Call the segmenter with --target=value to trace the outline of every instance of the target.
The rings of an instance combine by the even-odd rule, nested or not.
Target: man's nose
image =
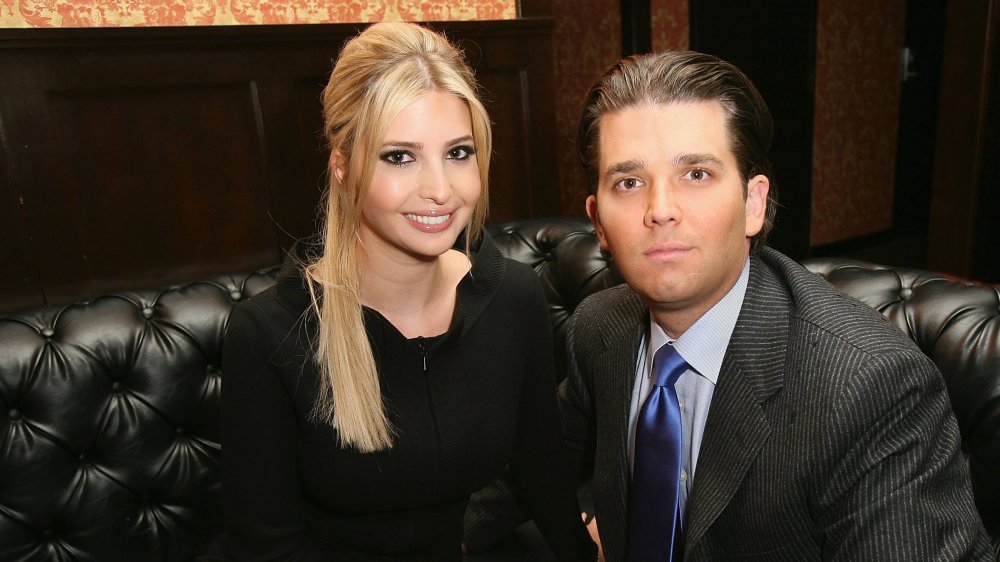
[[[645,225],[650,227],[680,220],[681,214],[676,189],[668,182],[654,182],[648,191],[644,221]]]

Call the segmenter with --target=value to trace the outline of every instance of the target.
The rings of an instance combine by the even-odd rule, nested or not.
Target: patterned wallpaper
[[[563,215],[583,215],[586,185],[575,147],[576,129],[583,100],[593,80],[621,56],[621,25],[619,0],[587,0],[588,10],[581,10],[578,0],[553,0],[553,12],[555,23],[553,38],[554,66],[554,82],[556,86],[556,113],[558,170],[561,193],[561,209]],[[601,14],[600,18],[590,14]]]
[[[683,50],[689,48],[689,2],[681,0],[651,0],[652,46],[654,50],[678,49]]]
[[[516,17],[516,0],[12,0],[0,0],[0,27],[112,27],[145,26],[235,25],[308,23],[368,22],[390,20],[424,21],[510,19]]]
[[[900,59],[905,29],[905,0],[887,0],[883,2],[869,2],[861,0],[820,0],[818,6],[813,162],[811,245],[818,245],[845,240],[890,229],[892,225],[894,177],[900,95]]]
[[[586,198],[586,183],[576,151],[576,130],[583,99],[595,79],[621,57],[621,29],[620,0],[586,0],[587,10],[582,10],[580,0],[553,0],[555,27],[553,38],[554,72],[556,87],[556,112],[558,168],[561,187],[561,210],[564,215],[584,215],[584,202]],[[686,49],[689,43],[688,25],[688,0],[651,0],[653,49],[679,48]]]
[[[891,228],[899,103],[899,58],[903,43],[905,19],[905,0],[871,3],[864,0],[818,0],[816,88],[814,127],[811,245],[832,243]],[[604,17],[584,17],[576,0],[552,0],[556,26],[554,37],[559,167],[563,214],[581,215],[587,187],[575,151],[576,126],[582,100],[593,79],[620,56],[620,17],[618,0],[587,0],[591,13],[604,13]],[[689,16],[687,0],[652,0],[653,49],[689,49]],[[613,38],[607,41],[597,41],[593,38]]]

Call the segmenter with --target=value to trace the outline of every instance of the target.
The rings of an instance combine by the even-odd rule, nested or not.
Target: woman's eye
[[[632,190],[642,186],[642,182],[637,178],[629,177],[620,180],[614,184],[614,188],[620,190]]]
[[[450,149],[447,154],[447,159],[460,160],[465,160],[475,154],[475,149],[470,146],[458,146]]]
[[[384,153],[380,156],[381,160],[393,165],[403,165],[415,161],[413,155],[406,151],[400,150],[393,150]]]

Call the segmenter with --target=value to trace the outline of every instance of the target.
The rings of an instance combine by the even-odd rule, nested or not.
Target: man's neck
[[[740,267],[729,282],[723,285],[724,289],[717,291],[713,298],[705,300],[697,304],[683,302],[679,303],[654,303],[646,302],[653,321],[660,326],[671,340],[675,340],[679,338],[710,310],[714,307],[730,293],[736,285],[743,273],[743,267]],[[746,268],[746,260],[744,264]]]

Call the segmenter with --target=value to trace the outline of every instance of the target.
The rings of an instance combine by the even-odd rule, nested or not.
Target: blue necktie
[[[640,411],[636,427],[631,498],[630,541],[630,562],[678,562],[682,560],[683,544],[681,515],[679,509],[679,493],[682,452],[681,416],[674,384],[682,373],[688,369],[688,365],[671,344],[665,344],[655,353],[653,367],[654,385]]]

